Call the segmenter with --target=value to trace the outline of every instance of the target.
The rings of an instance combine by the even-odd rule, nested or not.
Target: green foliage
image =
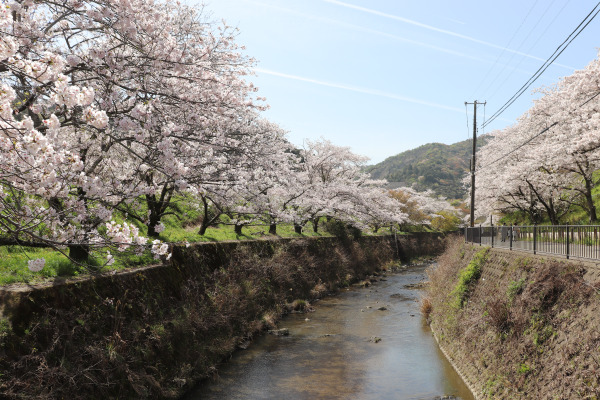
[[[12,330],[11,325],[9,319],[5,318],[0,318],[0,345],[2,348],[5,344],[4,339],[10,334]]]
[[[531,371],[531,367],[525,363],[521,363],[519,366],[518,371],[517,371],[519,374],[526,375]]]
[[[507,290],[507,295],[509,299],[510,302],[512,302],[516,296],[520,294],[523,290],[526,284],[526,279],[524,278],[519,279],[521,280],[515,281],[511,281]]]
[[[361,230],[346,223],[342,221],[336,219],[332,219],[325,223],[325,230],[334,236],[342,238],[350,238],[348,237],[357,238],[363,234]]]
[[[460,271],[458,281],[452,293],[454,297],[454,302],[453,304],[455,308],[462,308],[467,301],[472,287],[481,276],[482,267],[487,257],[490,248],[484,248],[476,253],[467,266]]]
[[[464,175],[468,172],[470,155],[472,151],[472,142],[468,140],[450,145],[439,143],[430,143],[388,158],[381,163],[368,167],[367,171],[376,179],[386,179],[391,182],[401,182],[406,186],[414,185],[416,190],[423,191],[430,188],[437,194],[453,199],[463,198],[466,194],[461,182]],[[481,136],[478,140],[478,148],[486,143],[488,136]]]
[[[525,332],[526,335],[531,335],[532,343],[537,347],[540,352],[544,350],[541,347],[547,340],[556,335],[556,333],[550,323],[546,319],[545,315],[540,313],[536,313],[531,316],[529,328],[528,326]]]
[[[457,215],[451,212],[447,211],[441,211],[434,216],[431,221],[431,227],[435,230],[443,232],[450,232],[458,230],[458,228],[462,221]]]

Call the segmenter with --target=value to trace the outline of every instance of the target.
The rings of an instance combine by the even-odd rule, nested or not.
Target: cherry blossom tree
[[[599,63],[597,58],[585,68],[576,72],[550,87],[538,90],[541,96],[514,126],[493,133],[494,139],[481,150],[478,169],[477,209],[484,212],[520,210],[527,213],[533,222],[541,222],[540,216],[543,212],[556,225],[575,206],[582,208],[588,214],[590,223],[597,222],[597,211],[595,206],[593,189],[597,183],[594,172],[600,168],[598,124],[600,117],[597,98],[600,86],[598,75]]]
[[[112,209],[145,195],[151,214],[151,234],[174,188],[188,185],[186,173],[198,163],[185,164],[189,160],[218,164],[218,157],[210,158],[213,145],[229,146],[219,134],[219,128],[236,118],[239,109],[256,107],[249,95],[255,88],[243,80],[252,62],[237,52],[232,29],[206,22],[194,9],[175,3],[140,0],[107,2],[83,1],[12,3],[2,11],[2,37],[2,159],[3,221],[3,235],[11,241],[33,240],[55,245],[70,243],[71,258],[86,259],[90,243],[99,240],[97,228],[110,219]]]

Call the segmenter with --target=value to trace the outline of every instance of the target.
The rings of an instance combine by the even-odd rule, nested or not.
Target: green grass
[[[123,252],[111,249],[111,253],[114,257],[114,264],[107,266],[107,249],[94,249],[91,254],[89,265],[84,266],[72,263],[67,257],[58,251],[41,248],[26,248],[18,246],[0,246],[0,285],[15,283],[36,283],[60,277],[72,277],[91,272],[107,272],[153,264],[157,262],[148,250],[141,254],[135,254],[134,249],[130,249]],[[306,223],[302,234],[295,233],[293,225],[287,224],[277,224],[277,236],[268,233],[269,227],[264,225],[244,226],[241,235],[236,234],[233,226],[226,223],[230,220],[225,216],[220,217],[222,224],[208,228],[204,236],[198,234],[199,226],[202,216],[202,205],[193,196],[186,194],[178,194],[173,197],[168,211],[172,213],[163,217],[162,222],[165,228],[159,235],[160,240],[174,244],[244,240],[250,240],[274,237],[310,237],[333,236],[325,230],[326,219],[322,218],[319,225],[319,232],[314,234],[311,223]],[[142,198],[131,204],[122,206],[130,208],[113,212],[113,220],[118,223],[127,222],[136,226],[142,236],[147,236],[147,227],[140,221],[132,217],[133,213],[140,216],[147,216],[147,204]],[[46,260],[45,266],[40,272],[32,272],[27,268],[28,260],[42,258]],[[376,235],[389,235],[389,228],[382,228]],[[105,225],[98,228],[102,234],[106,231]],[[363,235],[375,235],[370,230]]]
[[[0,247],[0,285],[5,285],[18,282],[27,282],[31,283],[49,278],[64,276],[76,276],[84,270],[81,267],[74,265],[64,256],[60,252],[52,250],[40,248],[24,248],[17,246]],[[27,264],[30,259],[44,258],[46,261],[45,267],[39,272],[32,272],[28,269]]]
[[[454,307],[458,309],[463,307],[468,300],[469,295],[471,288],[478,279],[480,278],[482,270],[482,266],[486,259],[488,254],[489,248],[484,248],[476,253],[468,265],[459,272],[459,279],[451,294],[454,296]]]
[[[141,254],[136,254],[132,249],[121,252],[114,250],[109,250],[116,260],[111,266],[106,265],[106,249],[93,250],[89,266],[83,266],[72,263],[69,259],[58,251],[42,248],[26,248],[18,246],[5,246],[0,248],[0,285],[7,285],[13,283],[38,283],[58,277],[72,277],[91,272],[107,272],[153,264],[157,262],[148,250]],[[166,227],[159,237],[163,241],[178,244],[187,241],[191,243],[200,242],[212,242],[236,240],[249,240],[273,237],[311,237],[332,236],[320,227],[318,233],[314,233],[311,225],[306,225],[302,234],[295,233],[292,225],[282,224],[277,226],[277,236],[268,234],[268,226],[245,226],[240,236],[236,234],[233,226],[224,224],[208,228],[204,236],[197,234],[199,227],[194,225],[182,227],[175,217],[167,217],[163,223]],[[27,268],[28,260],[42,258],[46,260],[45,268],[38,272],[32,272]]]
[[[107,272],[153,264],[157,262],[148,250],[141,254],[135,254],[134,248],[122,252],[110,249],[115,261],[111,266],[106,265],[107,257],[106,249],[96,249],[92,251],[89,265],[84,266],[75,264],[58,251],[47,249],[25,248],[17,246],[0,247],[0,285],[15,283],[37,283],[59,277],[72,277],[91,272]],[[306,224],[302,234],[295,233],[293,225],[287,224],[278,224],[276,236],[268,233],[269,227],[264,225],[256,225],[244,226],[241,235],[236,234],[233,225],[227,224],[229,218],[222,216],[222,224],[208,228],[205,235],[198,235],[199,225],[202,215],[202,208],[194,199],[187,195],[175,195],[171,203],[170,211],[179,216],[167,215],[161,219],[165,229],[159,235],[160,240],[174,244],[247,240],[275,237],[295,238],[333,236],[325,230],[326,219],[322,218],[319,225],[319,232],[314,233],[311,222]],[[112,219],[119,223],[126,221],[140,229],[140,235],[147,235],[147,226],[134,218],[127,218],[127,214],[134,212],[140,215],[146,215],[147,209],[145,202],[140,200],[133,204],[128,212],[115,212]],[[45,266],[40,272],[31,272],[27,266],[28,260],[44,258],[46,262]],[[363,232],[363,235],[385,235],[390,233],[389,228],[381,228],[377,234],[370,231]],[[105,231],[106,227],[100,227],[99,232]]]
[[[234,240],[251,240],[274,236],[268,233],[269,227],[261,225],[243,227],[241,235],[236,234],[232,225],[222,224],[208,228],[204,236],[198,234],[198,226],[181,227],[171,223],[167,220],[164,224],[166,228],[158,237],[165,242],[180,243],[186,241],[191,243],[196,242],[210,242]],[[306,225],[302,234],[295,233],[292,225],[286,224],[277,225],[277,235],[274,237],[309,237],[332,236],[320,227],[319,232],[313,233],[312,226]]]

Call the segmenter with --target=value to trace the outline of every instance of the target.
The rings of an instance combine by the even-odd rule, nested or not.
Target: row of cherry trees
[[[590,223],[596,223],[598,219],[593,190],[599,178],[594,174],[600,167],[600,96],[600,59],[596,58],[586,68],[576,71],[553,86],[539,90],[541,96],[528,111],[518,119],[517,123],[505,129],[492,132],[493,139],[481,149],[477,166],[476,187],[476,210],[479,216],[488,216],[492,214],[519,211],[527,215],[532,223],[540,223],[546,217],[554,224],[558,224],[575,208],[586,211]]]
[[[174,211],[170,206],[174,196],[185,192],[200,204],[205,213],[199,233],[226,214],[239,232],[245,224],[268,224],[274,234],[278,222],[293,223],[299,232],[309,220],[317,230],[320,217],[333,217],[360,227],[406,223],[409,217],[383,188],[360,170],[366,159],[324,140],[307,143],[304,149],[292,148],[280,127],[260,117],[266,105],[246,76],[251,75],[254,61],[243,55],[235,40],[235,29],[208,19],[204,10],[169,1],[153,0],[27,0],[1,3],[0,22],[0,244],[46,245],[66,252],[73,259],[84,263],[93,247],[113,246],[120,250],[133,246],[150,247],[157,256],[169,254],[169,246],[155,239],[151,242],[129,221],[135,219],[147,225],[150,238],[155,238],[164,227],[160,219]],[[116,210],[128,219],[120,224],[113,221]],[[34,259],[29,266],[38,270],[44,263]]]

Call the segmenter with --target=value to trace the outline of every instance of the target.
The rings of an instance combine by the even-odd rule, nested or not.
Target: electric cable
[[[561,15],[563,11],[570,2],[570,0],[568,0],[562,7],[547,26],[541,34],[536,40],[524,53],[530,53],[533,49],[545,35],[549,28],[553,25],[557,18]],[[498,92],[513,75],[519,68],[525,59],[525,57],[521,57],[517,64],[497,87],[496,90],[490,95],[486,97],[493,98]],[[532,29],[527,36],[521,43],[518,49],[522,49],[521,48],[525,42],[531,35],[541,20],[547,13],[550,7],[548,7],[543,14],[536,24]],[[493,85],[500,76],[500,73],[494,80],[487,88],[486,91],[493,86]],[[513,54],[507,63],[510,65],[513,59],[515,54]],[[553,2],[549,5],[551,5],[555,2]]]
[[[538,0],[536,0],[529,10],[512,36],[508,43],[504,47],[498,56],[490,69],[489,68],[484,77],[478,85],[473,94],[468,98],[473,98],[474,96],[479,90],[490,74],[496,66],[503,55],[510,46],[518,33],[523,26],[525,22],[528,18],[532,11],[538,3]],[[515,49],[519,51],[519,48]],[[501,73],[504,69],[499,72]]]
[[[596,17],[600,10],[596,10],[600,5],[600,1],[580,23],[575,29],[557,48],[554,52],[517,92],[497,111],[486,121],[484,122],[484,126],[488,125],[500,115],[522,95],[564,51],[570,44],[589,24]]]
[[[486,117],[486,106],[487,102],[488,101],[484,102],[484,116],[483,120],[485,123]],[[482,135],[486,134],[485,133],[485,127],[483,123],[482,123],[481,127],[482,131]]]

